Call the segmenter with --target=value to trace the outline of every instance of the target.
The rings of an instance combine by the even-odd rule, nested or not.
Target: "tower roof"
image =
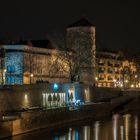
[[[80,26],[84,27],[95,26],[93,24],[89,22],[86,18],[83,18],[74,23],[68,26],[67,27],[67,28],[76,27],[82,27]]]

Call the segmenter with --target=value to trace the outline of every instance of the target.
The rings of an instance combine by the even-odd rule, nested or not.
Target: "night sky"
[[[97,48],[108,48],[114,50],[123,50],[140,51],[140,16],[139,18],[140,11],[139,4],[132,1],[129,3],[118,2],[108,3],[106,1],[102,3],[101,1],[87,0],[81,1],[83,0],[5,0],[1,0],[0,7],[0,39],[12,39],[16,38],[31,39],[42,39],[46,38],[47,34],[54,32],[64,32],[66,26],[76,21],[83,17],[88,18],[92,23],[96,25],[97,31]]]

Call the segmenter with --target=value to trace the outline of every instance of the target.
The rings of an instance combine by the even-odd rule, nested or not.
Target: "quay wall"
[[[123,96],[115,99],[112,99],[111,102],[107,102],[88,104],[81,106],[76,110],[70,110],[66,107],[63,108],[49,109],[46,110],[42,109],[35,110],[22,112],[19,114],[19,118],[15,119],[16,120],[2,121],[0,123],[0,138],[8,137],[11,136],[25,133],[33,131],[38,130],[45,128],[53,128],[57,127],[57,128],[73,123],[77,121],[90,120],[94,120],[106,117],[108,117],[111,115],[111,111],[118,106],[127,102],[131,98],[128,96]]]
[[[65,102],[68,102],[69,94],[69,89],[73,89],[75,96],[75,100],[79,100],[83,102],[98,102],[103,101],[114,98],[120,96],[121,92],[119,89],[104,88],[100,88],[88,86],[80,84],[67,84],[59,85],[59,89],[56,91],[53,90],[53,85],[51,84],[35,84],[33,85],[15,85],[9,88],[5,89],[0,89],[0,111],[3,112],[8,111],[19,110],[32,107],[43,107],[43,93],[55,93],[53,92],[60,93],[66,93],[65,100]]]
[[[140,89],[127,89],[122,91],[123,95],[127,95],[130,96],[135,97],[137,97],[135,98],[140,97]]]
[[[94,120],[96,116],[97,117],[103,117],[109,114],[109,103],[104,103],[106,104],[87,105],[82,107],[77,110],[70,111],[66,108],[49,110],[40,110],[32,111],[22,112],[20,118],[12,121],[8,121],[2,122],[2,124],[0,126],[0,138],[2,138],[14,135],[25,133],[41,129],[46,128],[61,127],[76,121],[80,121],[88,119],[89,120],[91,119]],[[101,112],[98,111],[101,110]]]

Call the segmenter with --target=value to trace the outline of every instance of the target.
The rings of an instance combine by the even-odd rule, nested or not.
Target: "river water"
[[[112,115],[112,116],[105,118],[98,119],[89,121],[87,120],[84,122],[77,123],[66,126],[62,128],[56,128],[52,130],[46,129],[45,129],[31,133],[16,136],[14,137],[4,139],[7,140],[140,140],[140,116],[139,111],[135,111],[137,110],[133,111],[121,114],[117,113]]]

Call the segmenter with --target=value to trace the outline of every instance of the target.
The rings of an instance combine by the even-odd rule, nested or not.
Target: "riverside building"
[[[68,77],[67,73],[63,72],[65,71],[59,67],[59,64],[63,62],[59,62],[58,58],[56,58],[56,54],[61,56],[63,54],[59,50],[55,49],[49,40],[33,40],[29,42],[28,41],[24,41],[16,43],[12,43],[1,45],[1,48],[3,48],[5,52],[4,57],[1,57],[1,70],[0,74],[1,79],[0,80],[1,84],[7,85],[22,84],[31,84],[39,82],[53,82],[53,81],[61,83],[63,82],[67,82],[68,81]]]
[[[136,74],[137,72],[136,66],[134,62],[129,60],[125,59],[122,53],[120,52],[115,52],[107,50],[101,50],[103,51],[98,51],[96,57],[96,77],[95,75],[96,85],[98,87],[127,87],[127,88],[131,87],[135,87]]]

